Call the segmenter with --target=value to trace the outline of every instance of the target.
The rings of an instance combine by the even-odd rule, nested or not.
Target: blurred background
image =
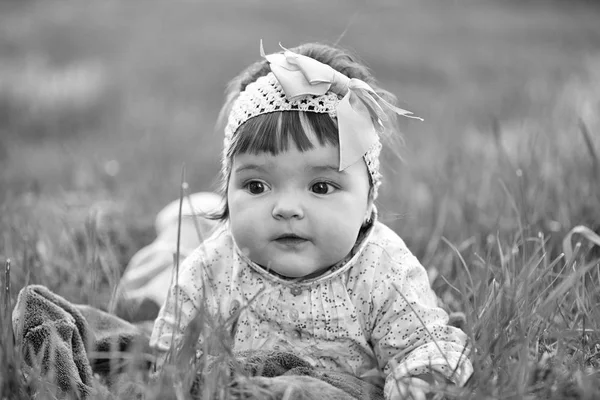
[[[355,52],[373,70],[381,85],[399,96],[399,105],[424,118],[425,122],[401,120],[404,146],[384,153],[385,179],[380,202],[381,219],[401,234],[426,265],[441,268],[452,255],[442,236],[462,250],[496,246],[503,237],[509,247],[517,233],[542,231],[559,239],[577,223],[598,230],[600,223],[599,154],[600,145],[600,5],[587,1],[389,0],[274,1],[129,0],[77,1],[0,1],[0,206],[2,235],[0,255],[16,257],[31,239],[38,258],[52,258],[49,248],[65,229],[86,223],[92,209],[109,209],[113,224],[122,225],[117,242],[122,247],[121,264],[138,248],[152,239],[154,216],[165,204],[178,197],[183,164],[191,191],[216,190],[223,134],[214,128],[227,83],[244,67],[259,58],[259,39],[263,39],[266,51],[277,51],[279,42],[289,48],[308,41],[334,42]]]

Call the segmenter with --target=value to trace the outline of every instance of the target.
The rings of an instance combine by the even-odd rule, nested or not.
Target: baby
[[[308,44],[266,56],[262,50],[263,60],[250,66],[232,81],[222,115],[227,118],[222,165],[224,205],[218,217],[222,222],[216,232],[185,260],[155,323],[151,343],[158,353],[158,367],[163,364],[170,349],[180,346],[186,328],[202,309],[225,319],[238,313],[232,340],[234,351],[262,349],[290,351],[317,367],[350,373],[361,378],[379,376],[385,380],[384,392],[387,399],[401,399],[409,394],[422,399],[432,381],[441,378],[458,385],[464,384],[472,372],[465,332],[448,325],[448,314],[438,306],[424,268],[395,233],[378,220],[375,202],[381,181],[378,161],[382,135],[394,128],[391,117],[397,114],[411,117],[410,112],[397,108],[382,98],[394,98],[378,86],[367,68],[345,51],[321,44]]]

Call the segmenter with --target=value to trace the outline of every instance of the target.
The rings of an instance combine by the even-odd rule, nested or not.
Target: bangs
[[[258,154],[264,152],[268,152],[275,155],[289,150],[292,143],[298,150],[302,152],[315,148],[313,142],[315,137],[320,145],[328,144],[337,146],[339,142],[337,124],[328,114],[324,113],[293,111],[277,111],[259,115],[248,120],[241,125],[234,135],[227,156],[231,157],[241,153]]]

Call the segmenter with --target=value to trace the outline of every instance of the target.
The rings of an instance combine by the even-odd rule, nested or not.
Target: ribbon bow
[[[385,128],[383,122],[387,120],[384,108],[406,117],[422,120],[411,112],[397,107],[384,100],[366,83],[360,79],[350,78],[329,66],[309,57],[292,52],[280,45],[284,52],[266,55],[261,40],[260,45],[261,56],[267,60],[273,73],[281,85],[287,98],[291,101],[306,95],[325,95],[329,90],[343,97],[337,106],[336,110],[338,123],[340,160],[339,171],[343,170],[362,158],[378,140],[378,136]]]

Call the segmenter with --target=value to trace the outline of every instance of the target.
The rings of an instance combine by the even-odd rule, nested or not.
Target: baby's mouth
[[[293,234],[285,234],[279,236],[275,238],[275,242],[285,245],[292,246],[298,245],[308,241],[308,239],[306,239],[297,235]]]

